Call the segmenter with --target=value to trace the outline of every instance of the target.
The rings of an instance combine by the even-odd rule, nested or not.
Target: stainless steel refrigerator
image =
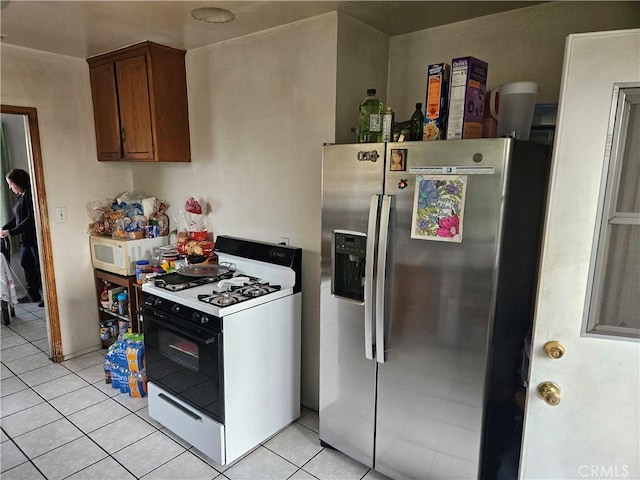
[[[517,467],[519,445],[517,393],[522,387],[523,346],[531,325],[550,162],[550,147],[507,139],[471,140],[323,146],[322,196],[320,367],[320,441],[394,479],[491,478]]]

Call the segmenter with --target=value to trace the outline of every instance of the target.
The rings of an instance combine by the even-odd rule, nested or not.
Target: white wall
[[[450,63],[453,58],[470,55],[488,62],[488,89],[507,82],[526,80],[539,82],[538,103],[558,103],[563,56],[566,36],[571,33],[632,28],[640,26],[640,9],[638,2],[553,2],[519,10],[515,10],[391,38],[388,100],[396,112],[396,121],[409,120],[417,102],[425,103],[426,89],[426,69],[429,64],[443,62]]]
[[[189,51],[186,56],[192,160],[191,164],[137,164],[133,166],[134,183],[137,190],[164,198],[172,205],[168,212],[171,218],[182,208],[187,197],[192,196],[208,207],[213,235],[224,234],[271,242],[279,242],[281,237],[288,237],[291,245],[303,248],[302,400],[305,405],[316,407],[318,395],[320,202],[321,144],[334,141],[336,62],[336,14],[332,13],[249,36]]]
[[[17,47],[1,43],[0,47],[2,75],[1,104],[6,105],[36,107],[37,111],[50,226],[50,231],[58,296],[63,352],[66,357],[99,346],[96,302],[89,254],[87,228],[89,221],[85,208],[85,201],[97,198],[105,198],[119,191],[131,188],[131,166],[97,163],[88,66],[84,60]],[[68,223],[57,224],[54,220],[55,207],[67,207]]]

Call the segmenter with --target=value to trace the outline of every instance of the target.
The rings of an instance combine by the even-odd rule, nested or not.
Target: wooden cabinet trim
[[[91,66],[95,66],[107,63],[112,63],[115,61],[137,56],[141,54],[149,55],[153,50],[170,52],[185,57],[186,51],[162,45],[152,42],[146,41],[116,50],[90,57],[86,59],[87,63]]]

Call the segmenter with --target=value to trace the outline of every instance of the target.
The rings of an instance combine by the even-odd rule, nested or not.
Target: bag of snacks
[[[178,235],[178,243],[182,242],[187,239],[199,241],[206,240],[208,232],[208,217],[203,213],[203,209],[198,201],[190,196],[185,203],[184,211],[179,211],[176,220]]]
[[[149,220],[149,225],[158,226],[158,236],[165,236],[169,234],[169,218],[165,211],[170,207],[168,203],[164,201],[156,199],[154,208],[154,212],[150,215]]]

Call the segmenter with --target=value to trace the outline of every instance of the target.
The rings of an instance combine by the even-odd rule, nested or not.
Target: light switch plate
[[[67,221],[67,208],[65,207],[56,207],[55,211],[56,219],[56,223],[66,223]]]

